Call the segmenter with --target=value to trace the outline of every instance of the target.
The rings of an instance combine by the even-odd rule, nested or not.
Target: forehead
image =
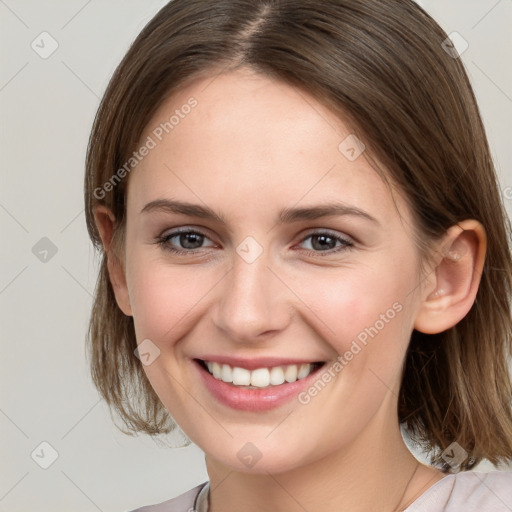
[[[149,201],[164,197],[218,205],[233,215],[261,213],[261,205],[265,204],[270,209],[291,206],[299,202],[304,206],[322,201],[335,200],[373,211],[375,216],[387,215],[395,207],[388,189],[382,179],[366,160],[364,152],[354,159],[361,150],[348,125],[304,91],[245,69],[198,79],[171,96],[162,104],[146,127],[141,138],[141,144],[151,140],[152,147],[129,178],[128,202],[139,210]],[[235,199],[243,198],[243,213]]]

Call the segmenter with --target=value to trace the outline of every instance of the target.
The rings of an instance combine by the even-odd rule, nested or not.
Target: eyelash
[[[348,239],[333,234],[328,231],[318,231],[316,232],[310,233],[299,241],[299,245],[311,237],[325,235],[329,238],[333,239],[337,242],[341,242],[341,246],[336,248],[323,251],[306,250],[307,254],[314,257],[331,255],[345,251],[353,248],[354,243]],[[178,230],[157,238],[155,242],[165,250],[177,255],[189,255],[205,248],[189,249],[178,249],[172,246],[169,241],[177,236],[184,234],[195,234],[209,239],[206,234],[190,229],[186,229],[182,230]]]

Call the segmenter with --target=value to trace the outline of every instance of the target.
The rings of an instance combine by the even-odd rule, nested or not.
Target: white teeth
[[[297,375],[298,371],[296,365],[290,365],[288,366],[287,366],[285,371],[284,374],[285,380],[290,383],[296,381],[297,379]]]
[[[270,371],[269,375],[270,379],[270,384],[274,385],[278,385],[283,384],[285,380],[283,368],[279,366],[275,367],[273,367]]]
[[[233,384],[238,385],[250,385],[251,377],[251,372],[246,369],[238,367],[234,367],[232,371],[232,380]]]
[[[221,378],[224,382],[228,382],[228,383],[233,381],[232,370],[232,369],[229,365],[225,364],[222,365],[221,374]]]
[[[257,387],[267,387],[270,382],[270,371],[266,368],[262,368],[251,371],[251,385]]]
[[[297,379],[301,379],[305,377],[310,373],[311,369],[311,364],[302,364],[300,367],[300,368],[297,375]]]
[[[308,376],[314,368],[313,364],[307,363],[296,365],[277,366],[270,368],[259,368],[251,371],[247,369],[239,367],[232,367],[227,364],[220,364],[216,362],[205,361],[207,367],[209,371],[216,379],[239,386],[250,386],[253,388],[264,388],[270,386],[280,385],[286,382],[290,383]]]
[[[221,367],[218,363],[214,362],[213,361],[212,368],[212,373],[215,378],[220,379],[221,377]]]

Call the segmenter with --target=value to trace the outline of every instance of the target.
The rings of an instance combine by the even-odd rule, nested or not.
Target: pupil
[[[199,234],[193,233],[185,233],[180,235],[180,243],[184,248],[191,249],[199,248],[202,244],[204,236]]]
[[[334,238],[329,236],[321,235],[315,235],[312,239],[312,245],[314,249],[320,250],[324,250],[334,248],[335,242]]]

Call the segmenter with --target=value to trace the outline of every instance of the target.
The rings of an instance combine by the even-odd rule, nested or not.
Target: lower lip
[[[271,386],[259,389],[248,389],[236,386],[217,379],[206,370],[198,361],[194,360],[194,364],[198,369],[201,377],[207,388],[216,399],[223,404],[234,409],[249,411],[264,411],[279,407],[298,395],[303,390],[311,385],[313,381],[317,379],[318,372],[324,368],[325,364],[315,370],[306,377],[291,383],[286,383],[276,386]]]

